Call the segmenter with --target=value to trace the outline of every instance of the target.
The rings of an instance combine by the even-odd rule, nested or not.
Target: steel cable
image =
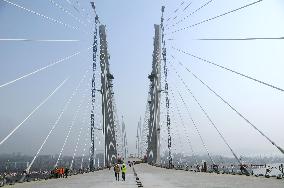
[[[67,24],[61,21],[45,15],[30,9],[26,8],[22,6],[7,0],[1,0],[15,7],[19,8],[28,12],[35,15],[43,18],[47,20],[51,21],[55,23],[60,24],[66,27],[67,28],[69,28],[80,31],[80,30],[86,33],[87,34],[89,33],[85,31],[78,28],[78,27]]]
[[[69,138],[71,132],[73,128],[76,121],[77,121],[78,115],[81,109],[81,107],[85,100],[86,94],[86,92],[84,92],[84,95],[83,93],[82,98],[78,106],[77,105],[77,110],[76,110],[69,127],[67,135],[65,137],[64,142],[61,149],[55,165],[54,164],[54,168],[58,166],[59,162],[66,145]]]
[[[79,51],[73,54],[56,61],[52,63],[48,64],[48,65],[41,68],[37,69],[34,71],[26,74],[15,79],[5,83],[1,85],[0,84],[0,89],[4,87],[14,83],[18,81],[28,77],[42,71],[46,69],[54,66],[60,63],[70,59],[76,56],[77,56],[83,52],[81,51]],[[87,49],[88,50],[94,46],[92,46]]]
[[[176,30],[170,33],[172,34],[188,29],[202,24],[216,19],[224,16],[238,11],[251,6],[259,3],[263,1],[264,0],[260,0],[253,2],[243,6],[239,8],[235,9],[229,11],[213,17],[199,22],[183,28]]]
[[[208,156],[212,163],[213,164],[215,165],[215,162],[212,157],[206,144],[205,143],[205,142],[197,126],[196,125],[196,124],[191,115],[189,110],[184,101],[178,90],[176,88],[176,90],[178,93],[183,103],[183,105],[184,105],[189,116],[196,131],[199,137],[206,152]],[[173,97],[175,105],[176,104],[177,104],[177,100],[176,102],[175,97]],[[177,106],[177,105],[176,105],[178,112],[179,114],[180,112],[180,111]],[[172,96],[174,96],[172,89],[171,90]],[[181,116],[180,117],[181,119]]]
[[[166,31],[167,30],[177,25],[185,20],[199,11],[203,8],[205,7],[213,1],[214,0],[210,0],[208,1],[200,7],[194,11],[192,12],[188,15],[182,19],[170,26],[166,27]]]
[[[209,86],[196,75],[190,70],[186,67],[179,61],[179,64],[185,68],[188,72],[192,74],[194,78],[198,80],[200,82],[216,96],[222,101],[229,107],[238,115],[244,120],[254,129],[258,132],[264,137],[273,145],[283,154],[284,154],[284,150],[273,141],[265,134],[259,129],[250,121],[234,107],[227,101],[216,92]]]
[[[198,39],[196,40],[207,41],[241,41],[256,40],[283,40],[284,38],[284,37],[253,37],[249,38],[206,38]]]
[[[88,70],[87,70],[84,75],[83,77],[78,84],[76,88],[71,95],[65,104],[63,108],[55,122],[50,130],[48,134],[41,145],[33,159],[30,163],[26,170],[28,173],[30,170],[30,169],[34,163],[38,156],[41,151],[48,140],[48,139],[57,126],[63,115],[68,108],[70,103],[71,103],[73,98],[76,94],[78,90],[78,89],[85,78],[87,73],[88,73]]]
[[[172,47],[172,48],[181,53],[181,52],[185,54],[195,58],[205,63],[207,63],[215,66],[222,69],[233,73],[243,77],[259,83],[263,85],[265,85],[274,89],[278,90],[282,92],[284,92],[284,89],[281,88],[276,86],[263,81],[257,79],[252,77],[239,72],[226,67],[215,63],[211,61],[207,60],[197,56],[184,51],[180,49],[178,49],[174,47]]]
[[[228,142],[220,131],[217,127],[215,123],[214,123],[212,119],[209,115],[207,111],[205,109],[200,103],[195,96],[191,90],[185,82],[177,71],[172,64],[170,64],[172,68],[173,68],[175,73],[179,79],[183,84],[194,100],[198,105],[202,111],[203,113],[210,123],[215,129],[223,141],[229,149],[235,158],[237,162],[241,165],[242,165],[242,163],[232,148],[229,144]]]
[[[19,124],[0,142],[0,146],[8,140],[22,125],[42,106],[59,90],[67,81],[70,78],[68,78],[66,79],[57,86],[53,92],[49,94],[49,96],[42,101],[37,107],[33,109],[31,113]]]

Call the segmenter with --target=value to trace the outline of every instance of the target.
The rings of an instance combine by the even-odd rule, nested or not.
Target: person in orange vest
[[[56,178],[60,178],[60,168],[56,168]]]
[[[61,178],[65,177],[64,176],[64,168],[61,168]]]
[[[58,168],[58,177],[61,178],[61,168]]]
[[[61,168],[58,169],[59,178],[61,178]]]

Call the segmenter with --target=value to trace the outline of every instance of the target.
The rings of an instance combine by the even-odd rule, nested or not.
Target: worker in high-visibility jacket
[[[121,168],[123,181],[125,181],[125,177],[126,171],[127,170],[126,167],[125,163],[123,163]]]

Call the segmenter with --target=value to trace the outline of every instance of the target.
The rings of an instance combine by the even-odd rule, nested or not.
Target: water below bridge
[[[172,188],[176,187],[213,188],[238,188],[242,187],[251,188],[268,188],[266,187],[280,188],[284,188],[284,180],[279,180],[275,178],[268,178],[249,176],[251,177],[236,175],[229,175],[204,173],[200,173],[178,170],[172,170],[155,167],[144,164],[139,164],[134,167],[137,174],[143,186],[151,188],[155,187]],[[137,188],[136,177],[134,176],[133,169],[128,167],[128,169],[125,182],[121,181],[117,182],[114,176],[113,169],[109,170],[108,169],[100,171],[72,176],[66,179],[56,179],[18,184],[11,187],[16,188],[53,188],[57,187],[64,188],[91,188],[100,187],[133,188]]]

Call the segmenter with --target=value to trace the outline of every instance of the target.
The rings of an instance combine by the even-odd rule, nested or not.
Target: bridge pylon
[[[115,100],[114,101],[113,82],[114,76],[111,74],[110,69],[109,61],[110,57],[108,51],[108,46],[106,32],[106,26],[101,24],[98,16],[96,10],[95,2],[91,2],[91,5],[94,11],[95,15],[95,28],[94,32],[93,55],[93,61],[92,94],[92,99],[91,122],[91,138],[90,161],[90,170],[93,171],[95,167],[95,131],[98,130],[98,131],[102,130],[105,138],[104,155],[104,165],[110,165],[117,162],[118,154],[117,150],[119,146],[119,138],[116,137],[119,136],[118,131],[119,127],[117,118]],[[100,91],[102,102],[102,128],[95,127],[95,110],[96,92]],[[96,87],[96,81],[95,83],[96,75],[95,75],[97,64],[97,59],[98,47],[100,51],[101,85],[101,89],[98,90]]]
[[[95,15],[95,24],[94,37],[93,50],[93,54],[92,79],[92,91],[91,95],[92,99],[92,106],[90,118],[91,118],[91,139],[90,158],[90,170],[92,171],[94,170],[95,156],[95,110],[96,92],[96,84],[95,80],[96,74],[95,76],[96,71],[97,63],[98,37],[98,29],[97,27],[99,23],[99,18],[97,14],[96,13],[96,8],[94,2],[91,2],[91,5],[94,11]]]
[[[106,26],[104,25],[100,25],[99,27],[100,45],[100,56],[101,78],[101,84],[102,104],[103,126],[103,132],[105,136],[105,165],[110,165],[117,162],[117,148],[115,127],[115,123],[113,99],[113,88],[112,90],[113,85],[112,80],[113,82],[114,77],[110,72],[109,64],[109,60],[110,56],[109,56],[107,43],[106,32]]]
[[[150,95],[149,108],[150,114],[148,126],[149,129],[148,140],[147,159],[148,163],[155,164],[159,164],[160,162],[160,108],[161,86],[161,26],[159,25],[154,25],[155,31],[154,42],[154,46],[152,66],[152,71],[150,75],[147,77],[149,78],[151,83],[150,90]]]

